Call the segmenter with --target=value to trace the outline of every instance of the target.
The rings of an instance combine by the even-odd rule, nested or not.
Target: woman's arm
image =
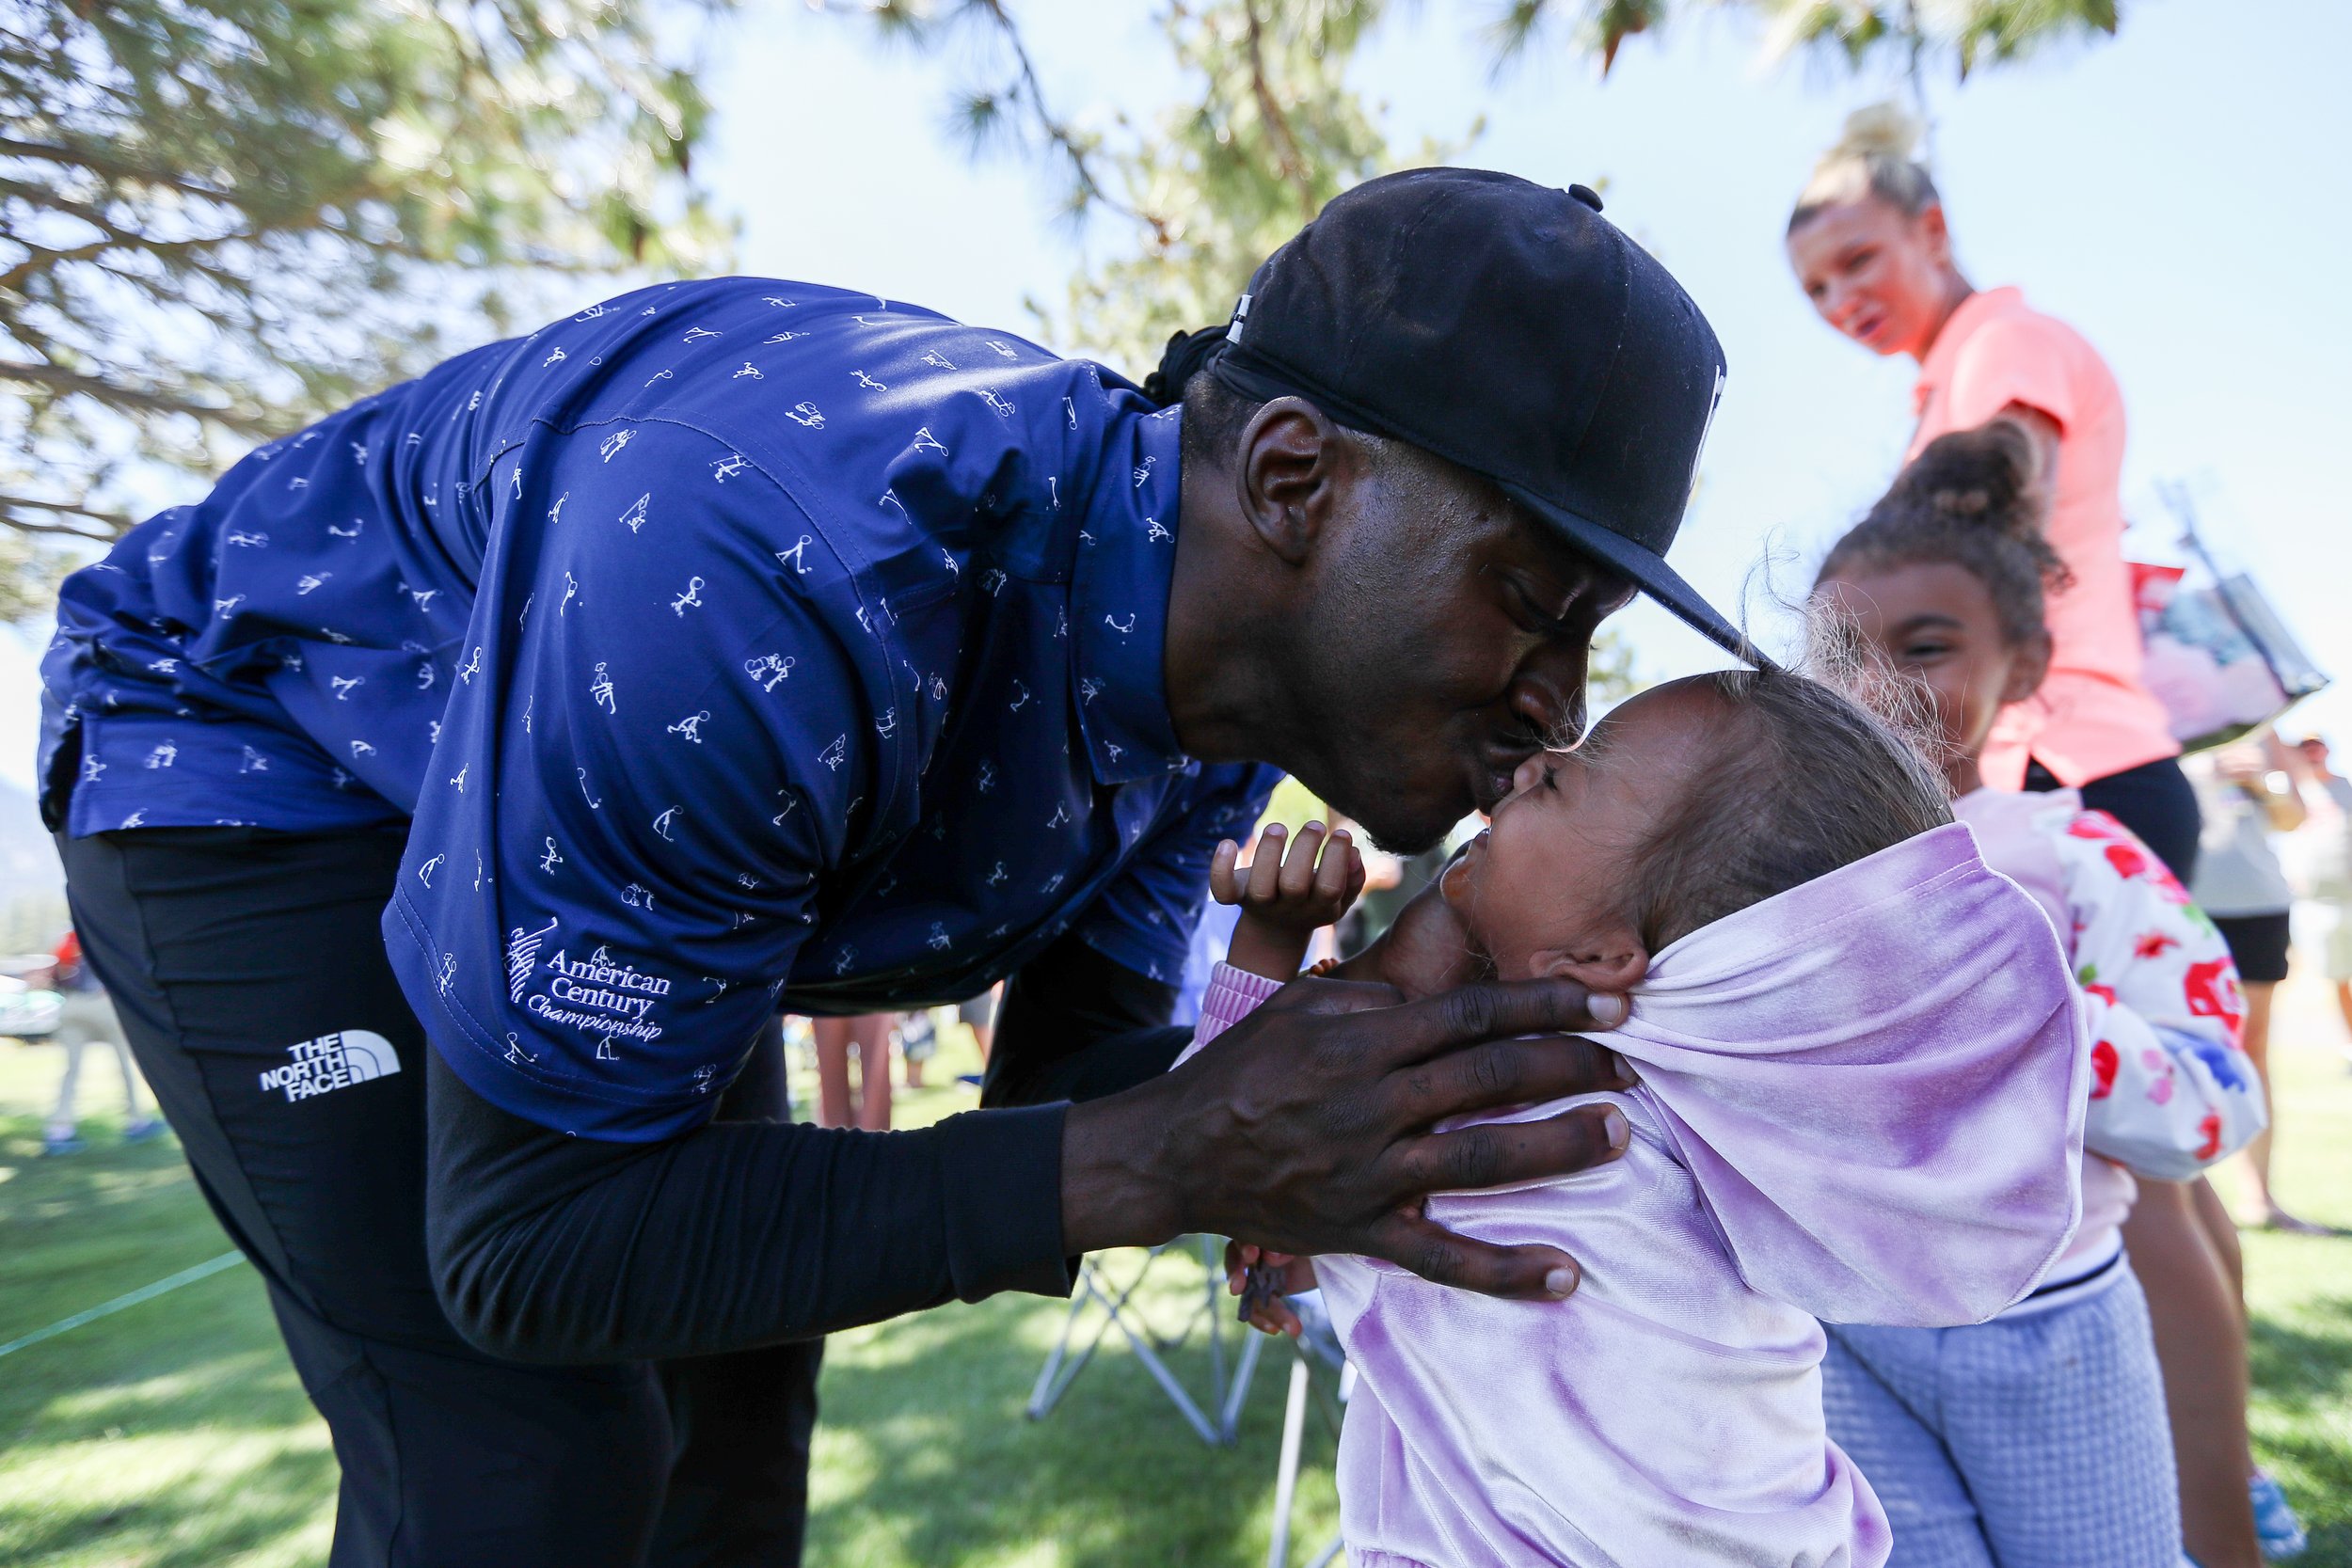
[[[2010,316],[1988,324],[1968,337],[1949,372],[1947,415],[1952,428],[1980,428],[1995,420],[2007,420],[2025,432],[2035,451],[2043,501],[2054,499],[2065,433],[2077,416],[2078,378],[2065,341],[2071,335],[2058,324],[2043,318]]]
[[[2215,760],[2217,770],[2263,812],[2268,829],[2275,832],[2292,832],[2308,819],[2309,812],[2298,784],[2296,761],[2272,730],[2263,732],[2260,747],[2243,746],[2225,751]]]
[[[2002,409],[1990,423],[2006,422],[2025,433],[2035,453],[2035,470],[2031,487],[2038,499],[2040,515],[2046,519],[2055,499],[2062,444],[2062,426],[2049,413],[2029,404],[2012,401]]]

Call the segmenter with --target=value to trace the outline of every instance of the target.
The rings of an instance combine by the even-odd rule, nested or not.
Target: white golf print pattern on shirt
[[[276,575],[208,577],[199,617],[255,627],[295,602],[318,635],[272,649],[278,681],[319,683],[287,725],[201,726],[233,741],[206,772],[208,822],[252,749],[273,774],[307,768],[355,815],[415,813],[409,870],[386,925],[395,960],[438,1044],[481,1093],[558,1126],[637,1138],[693,1120],[771,997],[874,1007],[977,990],[1070,929],[1142,973],[1174,966],[1212,844],[1201,822],[1256,809],[1257,769],[1189,766],[1169,735],[1157,668],[1177,499],[1177,425],[1089,367],[870,296],[733,280],[667,287],[579,312],[518,344],[494,345],[337,419],[310,447],[282,443],[267,463],[301,466],[310,532],[281,510],[184,519],[213,560],[271,561]],[[97,727],[85,755],[102,791],[169,741],[175,774],[196,760],[184,734]],[[84,714],[142,692],[95,687],[75,697]],[[185,659],[192,648],[159,636],[137,657]],[[276,797],[239,797],[240,816],[278,813]],[[335,789],[319,746],[354,760]],[[405,492],[415,509],[393,517],[376,498]],[[125,794],[103,826],[150,801]]]

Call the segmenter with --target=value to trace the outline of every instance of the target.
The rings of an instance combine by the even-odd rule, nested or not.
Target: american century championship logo
[[[575,958],[562,949],[539,961],[544,989],[531,994],[523,1006],[546,1022],[611,1038],[631,1038],[649,1042],[662,1037],[663,1027],[649,1018],[658,1002],[671,993],[669,978],[644,972],[615,958],[601,944],[587,958]]]

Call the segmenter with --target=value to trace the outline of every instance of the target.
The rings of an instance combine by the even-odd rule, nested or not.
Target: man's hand
[[[1064,1243],[1072,1252],[1161,1242],[1186,1232],[1220,1233],[1283,1254],[1357,1253],[1386,1259],[1437,1282],[1504,1297],[1563,1297],[1576,1287],[1577,1264],[1555,1247],[1495,1245],[1449,1233],[1424,1215],[1429,1193],[1488,1188],[1574,1172],[1614,1157],[1625,1147],[1627,1125],[1615,1108],[1597,1104],[1537,1122],[1476,1126],[1433,1133],[1433,1123],[1462,1114],[1631,1085],[1622,1064],[1602,1046],[1564,1034],[1610,1028],[1626,1017],[1627,1001],[1564,981],[1476,984],[1406,1005],[1385,985],[1298,980],[1175,1071],[1115,1097],[1072,1107],[1064,1127]]]

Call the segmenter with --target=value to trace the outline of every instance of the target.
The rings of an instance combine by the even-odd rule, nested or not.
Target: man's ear
[[[1276,556],[1292,564],[1302,563],[1359,469],[1355,444],[1318,408],[1302,398],[1285,396],[1267,403],[1253,415],[1241,439],[1237,500],[1256,534]]]
[[[1565,948],[1539,952],[1534,955],[1534,970],[1537,976],[1572,979],[1596,991],[1627,992],[1645,975],[1650,957],[1636,932],[1629,926],[1600,933]]]
[[[2038,628],[2034,635],[2019,647],[2013,656],[2000,699],[2003,705],[2023,702],[2030,698],[2046,678],[2053,652],[2052,641],[2046,628]]]

